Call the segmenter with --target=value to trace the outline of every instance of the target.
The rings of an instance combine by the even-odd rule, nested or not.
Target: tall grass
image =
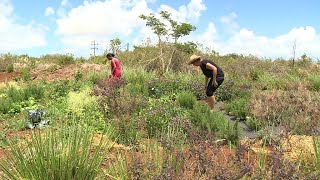
[[[315,153],[315,166],[318,171],[320,171],[320,138],[315,136],[313,136],[313,145]]]
[[[309,82],[310,80],[312,90],[319,91],[320,91],[320,75],[313,75],[309,77]]]
[[[96,143],[93,142],[93,134],[77,126],[72,126],[66,129],[56,130],[52,129],[44,133],[36,132],[32,132],[31,140],[15,146],[9,142],[9,144],[11,151],[7,154],[7,158],[0,163],[0,167],[3,172],[2,179],[37,179],[41,180],[46,179],[62,179],[60,180],[69,179],[94,179],[99,176],[101,163],[104,158],[104,156],[100,154],[103,153],[108,144],[101,139]]]

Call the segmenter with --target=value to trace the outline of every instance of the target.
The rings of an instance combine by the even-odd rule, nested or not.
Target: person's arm
[[[217,68],[213,65],[209,63],[207,63],[206,66],[206,68],[213,71],[213,78],[212,85],[216,87],[217,85],[218,87],[217,79],[216,81],[217,73]]]
[[[112,75],[116,70],[116,64],[113,58],[111,61],[111,63],[113,64]]]

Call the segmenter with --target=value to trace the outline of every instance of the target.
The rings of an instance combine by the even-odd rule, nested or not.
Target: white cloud
[[[226,27],[228,32],[233,33],[234,33],[238,30],[239,26],[235,21],[236,17],[237,19],[237,14],[234,12],[230,13],[230,14],[226,16],[222,16],[220,19],[220,20]]]
[[[22,49],[37,47],[46,45],[45,32],[45,28],[31,21],[29,24],[20,24],[16,22],[15,23],[13,11],[14,9],[12,5],[9,0],[5,0],[0,2],[0,35],[1,33],[0,40],[0,51],[4,52],[9,51],[15,50]]]
[[[320,47],[320,35],[316,32],[315,28],[310,26],[294,28],[285,34],[274,37],[270,37],[258,35],[256,33],[245,28],[243,28],[233,34],[226,40],[221,40],[218,38],[222,35],[215,31],[216,30],[212,21],[208,26],[207,30],[202,34],[192,38],[196,40],[208,47],[212,49],[216,50],[222,54],[235,53],[248,55],[251,54],[262,57],[269,57],[274,58],[278,57],[291,58],[292,54],[293,43],[296,39],[296,55],[300,56],[305,53],[309,56],[314,58],[320,56],[318,48]]]
[[[62,42],[67,46],[73,48],[86,49],[90,50],[90,42],[95,39],[99,41],[108,43],[112,38],[119,37],[123,41],[135,32],[144,27],[145,25],[143,21],[138,16],[142,14],[147,14],[153,11],[148,8],[147,2],[144,0],[124,0],[120,1],[116,0],[110,0],[108,1],[86,1],[81,5],[70,10],[65,16],[59,17],[56,21],[58,27],[56,34],[60,37]],[[134,36],[141,36],[141,34],[134,34]],[[106,46],[105,44],[101,46]]]
[[[62,0],[61,2],[61,6],[68,6],[69,4],[68,0]]]
[[[170,12],[173,19],[182,22],[189,21],[195,23],[196,23],[201,15],[202,12],[206,10],[206,7],[202,0],[191,0],[188,5],[183,5],[178,8],[178,10],[175,9],[167,5],[162,4],[159,9],[159,11],[166,11]]]
[[[47,7],[45,11],[45,16],[48,16],[56,14],[55,13],[54,9],[51,7]]]

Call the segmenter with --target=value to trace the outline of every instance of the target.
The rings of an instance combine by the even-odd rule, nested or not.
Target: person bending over
[[[214,109],[215,99],[215,92],[219,86],[223,83],[224,79],[224,73],[222,69],[215,63],[211,60],[207,59],[204,59],[200,56],[196,55],[192,55],[189,62],[187,63],[190,65],[199,66],[205,76],[205,86],[207,98],[207,101],[210,108],[212,110]],[[208,82],[209,79],[209,84]]]

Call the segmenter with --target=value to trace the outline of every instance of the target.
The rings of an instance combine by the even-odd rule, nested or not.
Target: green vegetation
[[[292,63],[281,58],[274,60],[236,54],[219,55],[215,50],[200,51],[201,44],[194,42],[179,42],[180,38],[188,35],[196,29],[193,25],[172,20],[168,12],[162,11],[157,15],[153,14],[140,16],[159,38],[157,46],[146,42],[129,51],[121,51],[121,41],[118,37],[110,41],[111,49],[121,61],[124,76],[119,80],[107,81],[109,67],[103,54],[88,58],[75,58],[72,54],[60,55],[45,55],[38,58],[8,54],[0,55],[0,71],[7,75],[18,74],[11,82],[0,82],[0,173],[3,179],[164,179],[169,177],[175,179],[255,179],[271,177],[275,179],[316,179],[320,174],[319,162],[320,100],[319,65],[306,56],[297,59],[293,68]],[[191,53],[197,53],[216,62],[225,71],[225,80],[216,93],[216,98],[219,103],[213,112],[203,101],[206,97],[204,87],[204,76],[193,67],[186,64]],[[31,130],[26,129],[27,110],[47,110],[45,118],[50,121],[49,125]],[[306,146],[308,156],[291,157],[289,148],[294,149],[299,142],[290,142],[297,137],[310,140]],[[256,139],[240,141],[243,135],[261,135]],[[164,41],[165,36],[171,38],[172,42]],[[230,120],[228,115],[236,116],[235,120]]]

